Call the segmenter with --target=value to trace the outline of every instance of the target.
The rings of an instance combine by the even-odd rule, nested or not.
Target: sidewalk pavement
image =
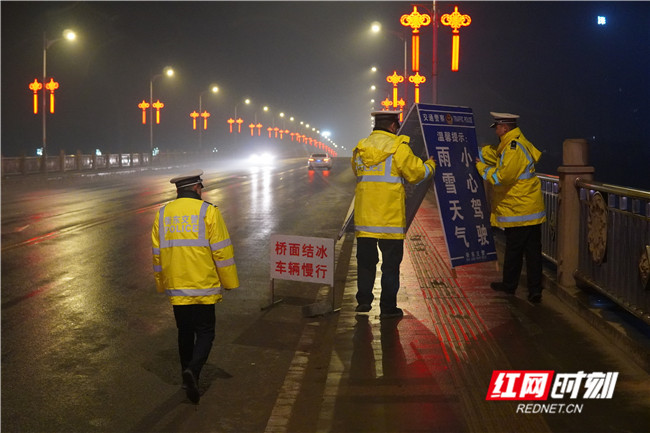
[[[344,272],[337,300],[341,312],[326,316],[306,327],[267,424],[266,433],[299,432],[520,432],[611,431],[646,432],[650,423],[650,375],[622,350],[569,307],[566,302],[571,296],[547,281],[552,290],[544,290],[542,304],[534,305],[527,301],[525,285],[520,285],[515,297],[493,292],[488,283],[501,280],[495,262],[458,267],[455,272],[449,267],[443,233],[433,193],[429,193],[407,234],[398,303],[406,315],[401,319],[380,320],[378,302],[380,291],[379,274],[375,284],[375,301],[370,313],[355,313],[356,273],[355,244],[350,234],[349,268],[338,263]],[[485,399],[494,370],[550,370],[560,373],[619,372],[612,399],[584,399],[582,391],[577,397],[542,401],[489,401]],[[348,260],[343,252],[338,260]]]

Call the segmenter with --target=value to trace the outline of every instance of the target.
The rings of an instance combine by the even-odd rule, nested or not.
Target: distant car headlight
[[[274,161],[275,157],[275,156],[267,152],[260,154],[255,153],[249,156],[249,162],[253,163],[254,164],[268,164]]]

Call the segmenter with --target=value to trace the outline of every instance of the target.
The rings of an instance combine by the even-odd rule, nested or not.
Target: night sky
[[[175,78],[156,78],[153,97],[166,103],[154,132],[155,146],[164,151],[195,151],[199,142],[188,113],[198,109],[199,95],[215,82],[220,88],[219,94],[204,93],[202,106],[212,114],[203,137],[204,147],[232,146],[225,119],[234,115],[235,104],[246,125],[256,116],[264,123],[282,126],[281,111],[322,130],[330,130],[340,156],[345,156],[370,131],[371,85],[377,85],[375,109],[380,109],[379,102],[392,94],[386,75],[403,71],[404,45],[399,36],[407,36],[410,68],[410,30],[400,25],[399,18],[413,10],[410,2],[2,2],[2,152],[4,156],[34,155],[42,142],[42,117],[32,113],[32,92],[26,87],[43,73],[43,34],[56,40],[67,27],[78,32],[77,42],[58,41],[47,50],[47,73],[61,84],[56,94],[56,111],[47,121],[48,153],[137,152],[149,152],[149,128],[141,124],[140,101],[149,98],[149,80],[167,65],[175,67]],[[471,16],[471,25],[460,29],[460,72],[450,72],[451,29],[438,25],[438,70],[437,103],[471,107],[475,112],[479,144],[495,142],[489,111],[519,113],[521,130],[544,154],[537,171],[554,175],[562,157],[562,141],[567,138],[587,138],[590,143],[590,160],[596,168],[596,180],[650,190],[650,2],[436,2],[438,14],[451,13],[457,3],[460,12]],[[421,73],[429,80],[421,88],[421,102],[432,102],[432,26],[421,28]],[[381,22],[384,32],[375,36],[368,30],[373,21]],[[607,25],[597,25],[597,16],[606,16]],[[269,105],[271,113],[261,113],[261,105]],[[247,97],[254,101],[248,107],[241,102]],[[299,129],[284,119],[286,129]],[[240,139],[251,136],[247,127]],[[379,69],[373,76],[370,70],[372,65]],[[413,99],[410,87],[406,99]]]

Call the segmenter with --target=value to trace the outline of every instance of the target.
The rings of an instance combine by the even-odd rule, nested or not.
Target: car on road
[[[327,169],[328,170],[332,168],[332,159],[329,155],[322,153],[314,153],[309,156],[308,163],[308,169],[313,170],[317,168]]]

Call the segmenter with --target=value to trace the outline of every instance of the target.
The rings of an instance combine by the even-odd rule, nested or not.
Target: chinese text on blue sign
[[[478,152],[473,112],[470,108],[421,104],[416,104],[409,114],[413,115],[414,110],[418,115],[427,149],[429,155],[435,158],[437,165],[434,181],[438,205],[452,267],[481,262],[497,260],[496,250],[492,236],[483,182],[476,170],[474,162]]]

